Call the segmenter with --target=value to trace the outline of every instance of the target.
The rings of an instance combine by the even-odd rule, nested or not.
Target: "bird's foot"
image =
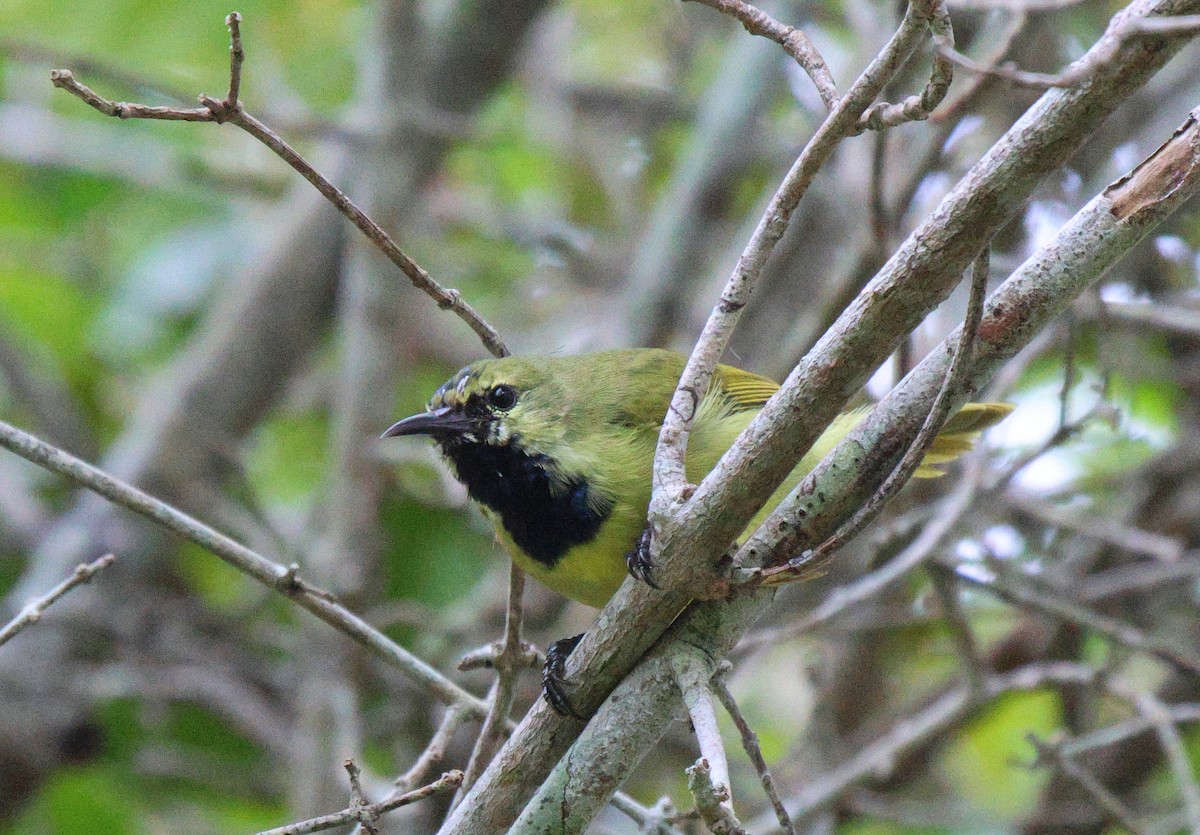
[[[652,537],[652,527],[648,524],[639,536],[634,546],[626,555],[627,568],[630,575],[656,589],[661,589],[652,578],[652,573],[655,567],[650,552]]]
[[[558,714],[582,720],[587,718],[575,711],[566,693],[565,662],[571,653],[582,639],[584,634],[557,640],[547,647],[545,664],[543,668],[542,679],[545,699]]]

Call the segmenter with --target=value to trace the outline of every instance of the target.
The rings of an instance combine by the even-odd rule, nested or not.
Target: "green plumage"
[[[654,349],[630,349],[567,357],[513,357],[480,361],[462,370],[432,396],[428,413],[400,421],[387,434],[432,434],[472,494],[496,524],[498,535],[518,565],[551,589],[592,606],[602,606],[626,577],[625,557],[645,525],[651,486],[651,470],[659,429],[686,360],[680,354]],[[722,364],[698,410],[689,436],[687,462],[688,478],[695,483],[705,476],[779,386],[766,378]],[[977,432],[1003,418],[1012,408],[1006,404],[969,404],[949,421],[916,475],[941,475],[933,466],[953,459],[969,448]],[[763,510],[767,513],[865,414],[865,409],[842,414],[828,428]]]

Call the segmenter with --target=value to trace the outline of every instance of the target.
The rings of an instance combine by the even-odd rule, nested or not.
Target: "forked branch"
[[[235,11],[226,18],[231,40],[231,64],[229,89],[225,99],[219,100],[203,94],[199,98],[202,107],[192,108],[159,107],[108,100],[76,80],[70,70],[58,69],[50,71],[53,85],[67,91],[100,112],[120,119],[144,119],[235,124],[264,144],[308,181],[364,234],[418,288],[434,299],[439,308],[452,311],[473,330],[487,349],[495,356],[506,356],[509,352],[498,333],[455,289],[444,287],[401,249],[387,232],[277,134],[246,111],[239,98],[244,54],[240,30],[241,15]]]

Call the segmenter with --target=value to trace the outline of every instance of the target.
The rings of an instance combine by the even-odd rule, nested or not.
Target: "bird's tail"
[[[945,474],[938,466],[953,461],[972,448],[981,431],[995,425],[1015,409],[1014,404],[993,402],[989,403],[969,403],[964,405],[960,411],[948,419],[915,472],[913,477],[924,478],[934,478]]]

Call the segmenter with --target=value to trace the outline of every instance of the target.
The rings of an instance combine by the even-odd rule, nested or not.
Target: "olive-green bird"
[[[628,349],[565,357],[522,356],[479,361],[461,370],[434,393],[425,412],[397,422],[383,436],[432,435],[472,498],[482,505],[516,564],[550,589],[593,607],[602,607],[626,577],[628,560],[646,524],[654,456],[659,431],[686,360],[677,353],[655,349]],[[779,386],[772,380],[726,365],[720,365],[692,423],[687,448],[688,479],[700,482]],[[946,424],[915,475],[926,477],[942,474],[934,466],[954,459],[970,448],[977,432],[1008,415],[1011,405],[968,404]],[[826,430],[759,515],[769,512],[821,458],[867,414],[865,408],[840,415]],[[557,654],[565,658],[566,641]]]

